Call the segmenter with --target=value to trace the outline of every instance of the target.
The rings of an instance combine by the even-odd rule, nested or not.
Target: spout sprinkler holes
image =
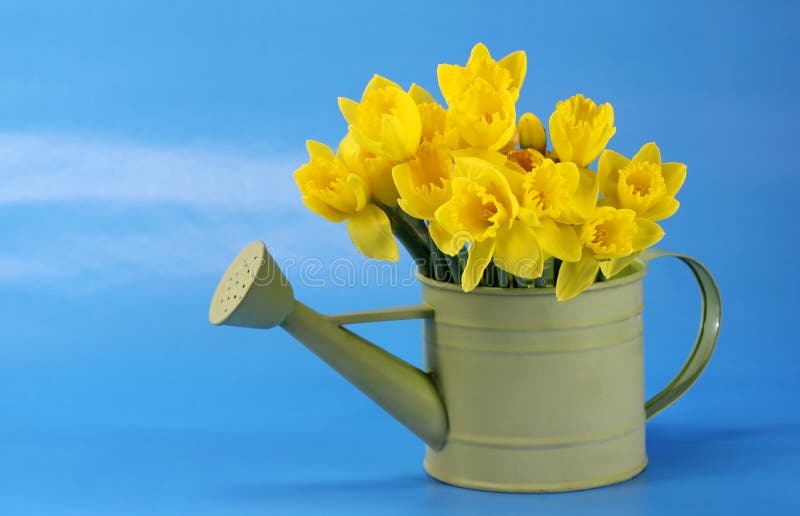
[[[268,253],[262,241],[256,241],[247,246],[232,262],[219,282],[209,309],[209,319],[212,324],[220,324],[258,328],[269,328],[281,323],[294,308],[294,298],[292,289],[279,267]]]
[[[258,265],[264,263],[266,251],[261,242],[255,242],[239,255],[229,267],[219,284],[216,291],[210,308],[209,315],[212,323],[219,324],[235,311],[244,300],[252,286],[257,273]]]

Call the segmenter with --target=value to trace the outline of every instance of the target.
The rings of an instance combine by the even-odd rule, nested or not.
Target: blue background
[[[789,2],[619,2],[383,3],[139,2],[3,2],[0,6],[0,514],[455,514],[705,514],[797,513],[800,434],[796,330],[798,275],[796,213],[798,198],[798,6]],[[239,249],[253,239],[264,239],[281,260],[315,257],[327,264],[342,256],[362,265],[342,226],[326,223],[302,208],[290,174],[305,159],[304,140],[311,137],[335,145],[346,129],[335,104],[337,95],[355,97],[376,71],[408,86],[414,80],[436,93],[436,63],[463,63],[475,42],[483,40],[497,57],[519,48],[528,51],[529,71],[518,107],[545,118],[558,100],[579,92],[614,105],[618,132],[609,146],[629,156],[647,141],[657,141],[666,160],[687,162],[689,175],[661,246],[701,258],[716,275],[725,301],[721,339],[710,367],[689,395],[648,424],[649,469],[629,483],[584,492],[560,495],[500,495],[449,487],[427,478],[421,469],[422,445],[401,427],[282,332],[210,327],[206,309],[217,280]],[[678,264],[656,262],[646,281],[647,392],[652,395],[671,378],[685,358],[696,330],[699,298],[689,273]],[[415,303],[418,287],[302,285],[292,269],[298,297],[320,311],[333,312]],[[394,353],[420,364],[417,321],[358,328]]]

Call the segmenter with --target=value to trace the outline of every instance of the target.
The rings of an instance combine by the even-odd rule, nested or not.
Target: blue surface
[[[798,5],[789,2],[685,3],[503,3],[503,12],[467,3],[428,3],[303,5],[244,2],[2,2],[0,14],[0,514],[614,514],[797,514],[800,503],[797,485],[800,444],[798,357],[795,322],[798,305],[796,229],[798,130]],[[422,447],[411,435],[279,330],[268,332],[210,327],[206,306],[219,276],[241,246],[256,238],[266,240],[281,260],[317,258],[326,267],[340,256],[364,263],[352,250],[343,227],[325,223],[302,209],[289,174],[305,158],[303,141],[310,136],[334,145],[345,129],[336,108],[336,95],[356,97],[373,72],[436,90],[435,64],[463,61],[476,41],[485,41],[496,56],[525,48],[531,64],[519,106],[546,118],[557,100],[579,92],[614,104],[618,130],[610,147],[629,155],[650,139],[660,144],[665,158],[689,164],[680,213],[666,222],[663,247],[697,256],[715,273],[725,300],[722,337],[709,369],[688,396],[647,425],[650,467],[633,481],[606,488],[565,495],[499,495],[449,487],[427,478],[421,469]],[[696,331],[698,298],[688,272],[669,262],[655,264],[646,284],[647,392],[654,394],[680,367]],[[366,285],[297,287],[298,297],[327,312],[415,303],[417,286],[390,288],[372,280]],[[418,322],[404,322],[358,328],[393,352],[419,364]],[[299,264],[288,273],[299,284]]]

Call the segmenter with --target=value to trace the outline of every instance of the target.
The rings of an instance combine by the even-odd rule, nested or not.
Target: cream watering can
[[[558,303],[552,289],[520,289],[478,288],[466,295],[459,286],[434,281],[420,274],[423,304],[325,317],[293,298],[293,290],[261,241],[247,246],[227,269],[212,299],[209,315],[212,324],[261,328],[282,327],[424,441],[428,445],[424,466],[429,475],[449,484],[483,490],[517,492],[556,492],[590,488],[627,480],[646,468],[645,421],[678,399],[695,382],[709,360],[717,339],[721,316],[721,296],[708,270],[693,258],[650,249],[626,271],[609,281],[595,284],[570,301]],[[649,259],[673,255],[688,264],[697,280],[704,301],[698,337],[690,356],[674,380],[651,400],[644,402],[642,284]],[[345,324],[422,318],[424,331],[424,372],[344,328]]]

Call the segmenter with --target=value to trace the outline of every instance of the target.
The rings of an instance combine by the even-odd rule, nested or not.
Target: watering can
[[[596,487],[630,479],[646,467],[645,421],[678,399],[697,379],[710,358],[717,339],[721,314],[720,294],[706,267],[689,257],[652,249],[613,280],[596,284],[568,302],[557,302],[551,289],[517,289],[479,288],[465,294],[459,286],[435,281],[417,273],[422,286],[423,304],[329,316],[320,314],[294,298],[293,289],[261,241],[249,244],[230,265],[215,291],[208,314],[211,324],[265,329],[280,326],[392,415],[427,445],[424,469],[433,477],[450,484],[482,490],[514,492],[560,492]],[[690,267],[700,287],[703,300],[700,330],[692,354],[674,380],[650,401],[644,400],[642,284],[649,260],[664,256],[676,256]],[[343,327],[347,324],[422,318],[424,324],[424,372]]]

